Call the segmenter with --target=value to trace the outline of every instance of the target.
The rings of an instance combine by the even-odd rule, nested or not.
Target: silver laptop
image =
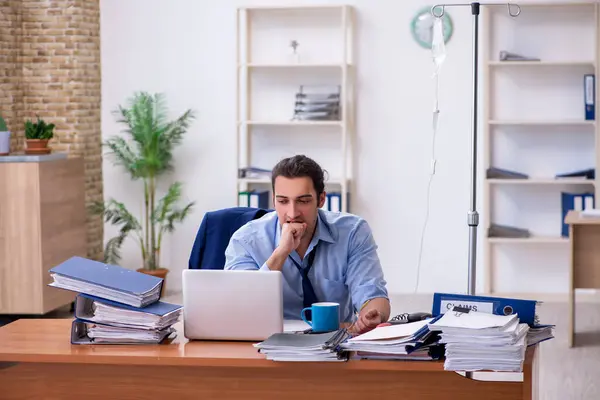
[[[283,332],[284,327],[283,310],[282,274],[278,271],[193,270],[187,269],[182,272],[183,300],[183,314],[184,336],[189,339],[262,341],[273,334]]]

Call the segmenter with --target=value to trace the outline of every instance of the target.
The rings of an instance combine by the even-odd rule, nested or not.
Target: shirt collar
[[[325,217],[321,214],[321,210],[319,210],[318,213],[317,225],[315,235],[316,239],[331,243],[336,243],[331,233],[330,227],[325,220]]]

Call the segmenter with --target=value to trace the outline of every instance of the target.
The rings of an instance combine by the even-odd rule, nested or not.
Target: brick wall
[[[23,121],[28,118],[34,119],[37,114],[48,122],[56,123],[55,137],[49,144],[55,151],[68,151],[70,156],[81,156],[85,158],[86,198],[88,203],[103,199],[102,176],[102,159],[100,115],[101,96],[100,67],[100,29],[99,0],[13,0],[0,2],[0,108],[0,112],[5,118],[14,137],[12,151],[21,150],[24,145]],[[88,257],[99,259],[102,255],[103,223],[101,218],[89,215],[87,221],[88,229]]]
[[[22,128],[21,124],[17,123],[20,119],[20,106],[22,99],[20,87],[22,70],[19,66],[18,56],[19,54],[21,34],[21,15],[20,10],[21,4],[21,0],[0,1],[0,113],[6,121],[9,129],[14,132]],[[13,133],[11,140],[11,148],[16,148],[19,142]]]

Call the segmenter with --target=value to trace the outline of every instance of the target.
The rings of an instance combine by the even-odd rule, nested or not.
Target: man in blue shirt
[[[377,247],[370,228],[365,220],[352,214],[325,211],[321,209],[326,199],[323,170],[316,162],[305,156],[300,155],[281,160],[272,171],[273,200],[276,210],[246,224],[233,234],[225,253],[226,261],[224,268],[230,270],[269,270],[282,271],[283,277],[284,319],[299,319],[301,310],[315,302],[335,302],[340,304],[340,322],[347,326],[352,333],[359,334],[372,329],[389,318],[390,306],[385,280],[377,253]]]

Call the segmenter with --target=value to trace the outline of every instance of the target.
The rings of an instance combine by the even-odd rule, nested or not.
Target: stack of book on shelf
[[[504,50],[503,50],[499,52],[499,60],[502,61],[540,61],[540,58],[536,57],[528,56]]]
[[[294,120],[340,120],[340,100],[341,86],[332,87],[324,86],[310,86],[302,85],[296,94],[296,98],[294,110]]]
[[[491,223],[488,229],[488,237],[493,238],[528,238],[532,236],[530,231],[527,229],[514,226],[504,225],[496,223]]]
[[[270,179],[272,175],[272,170],[256,167],[249,166],[249,167],[238,168],[238,178],[253,179]]]
[[[247,207],[267,209],[269,208],[269,199],[270,191],[266,190],[252,190],[248,191],[238,191],[238,207]]]
[[[340,345],[344,350],[355,353],[353,358],[364,359],[395,360],[438,360],[444,356],[444,347],[439,342],[439,335],[429,330],[428,325],[434,318],[429,318],[421,321],[375,327],[375,329],[349,339]]]
[[[494,167],[489,167],[486,172],[487,179],[528,179],[529,175],[527,174],[502,168]]]
[[[75,300],[74,315],[71,331],[71,344],[153,344],[160,343],[175,332],[173,325],[178,322],[182,311],[182,306],[160,301],[163,279],[121,267],[79,257],[73,257],[49,270],[53,281],[48,285],[57,288],[77,292]]]
[[[265,355],[268,360],[279,361],[305,362],[308,361],[323,361],[332,362],[347,361],[348,356],[339,345],[351,336],[346,329],[340,329],[335,331],[324,333],[301,334],[289,332],[275,333],[265,340],[259,343],[254,344],[260,353]]]
[[[342,196],[340,192],[328,192],[326,195],[326,199],[321,209],[336,212],[340,212],[342,208]],[[349,202],[349,193],[347,196]]]

